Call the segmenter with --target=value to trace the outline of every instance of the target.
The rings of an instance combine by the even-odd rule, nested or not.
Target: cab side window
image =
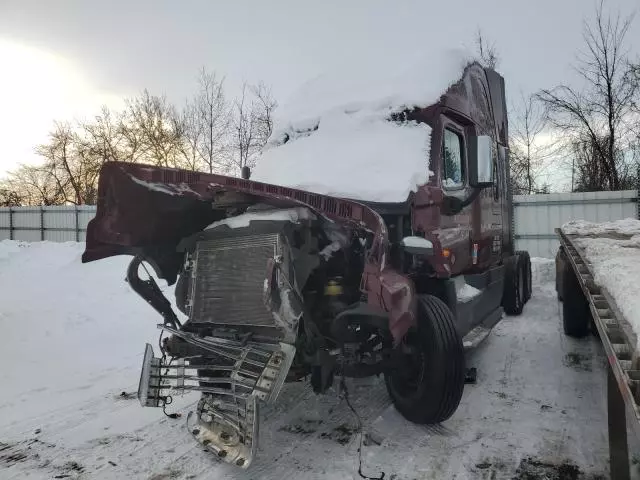
[[[443,161],[442,176],[442,183],[444,188],[451,189],[460,188],[464,186],[464,147],[463,138],[459,133],[445,127],[442,145],[442,157]]]

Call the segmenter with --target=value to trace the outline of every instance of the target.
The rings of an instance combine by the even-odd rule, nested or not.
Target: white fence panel
[[[0,241],[10,238],[10,217],[8,208],[0,208]]]
[[[45,207],[26,207],[0,208],[0,240],[9,239],[32,242],[41,240],[58,242],[75,241],[84,241],[86,237],[86,229],[89,222],[95,215],[96,206],[47,206]]]
[[[596,192],[537,195],[514,195],[514,233],[517,250],[528,250],[531,256],[554,258],[559,245],[554,230],[570,220],[584,220],[596,222],[611,221],[626,218],[638,218],[638,192],[634,190],[612,192]]]
[[[554,229],[571,220],[583,219],[589,221],[600,222],[628,218],[638,218],[638,193],[635,189],[634,191],[573,193],[523,196],[514,196],[514,234],[517,250],[529,250],[531,256],[554,258],[558,247]],[[69,241],[85,241],[87,224],[95,216],[95,206],[54,206],[50,207],[32,207],[0,208],[0,240],[12,238],[16,240],[31,241],[43,240],[60,242]]]

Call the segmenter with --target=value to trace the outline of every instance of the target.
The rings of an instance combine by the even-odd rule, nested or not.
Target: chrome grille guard
[[[171,392],[200,391],[203,395],[197,407],[197,421],[190,424],[193,411],[188,414],[187,421],[190,432],[199,444],[225,461],[247,469],[251,463],[256,452],[258,437],[258,400],[270,403],[275,401],[283,386],[296,351],[295,346],[285,343],[271,344],[236,341],[213,337],[202,337],[159,324],[159,327],[204,350],[221,360],[220,364],[207,364],[199,357],[183,358],[168,363],[165,357],[156,357],[150,344],[146,345],[138,393],[138,398],[142,406],[157,407],[164,406]],[[201,371],[214,371],[213,375],[202,375]]]

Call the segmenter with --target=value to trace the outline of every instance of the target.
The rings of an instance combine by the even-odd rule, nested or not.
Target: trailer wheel
[[[555,261],[555,265],[556,275],[555,284],[557,295],[557,299],[562,302],[563,298],[562,288],[563,282],[562,283],[563,273],[564,269],[567,262],[566,254],[563,247],[560,245]]]
[[[563,268],[562,275],[563,316],[563,323],[564,333],[569,336],[580,338],[586,336],[589,332],[589,327],[591,320],[591,315],[588,302],[581,288],[575,273],[570,263],[565,261]]]
[[[504,310],[507,315],[519,315],[523,312],[525,292],[524,258],[517,254],[509,257],[505,261],[505,272],[503,292],[502,303]]]
[[[530,255],[528,251],[515,251],[516,255],[522,257],[524,261],[523,263],[524,281],[525,288],[524,293],[524,300],[523,304],[526,304],[530,299],[532,295],[532,272]]]
[[[461,399],[465,382],[465,361],[462,341],[456,330],[453,314],[446,304],[436,297],[429,295],[421,295],[418,300],[418,327],[410,330],[398,348],[402,350],[405,363],[402,367],[385,373],[385,381],[388,392],[397,410],[409,421],[421,424],[432,424],[447,420],[456,411]]]

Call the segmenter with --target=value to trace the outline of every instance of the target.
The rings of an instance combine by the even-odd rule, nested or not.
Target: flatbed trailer
[[[610,455],[610,471],[612,480],[626,480],[630,478],[630,464],[628,434],[627,425],[631,425],[634,434],[640,438],[640,353],[636,347],[636,336],[625,319],[612,296],[605,286],[597,285],[594,279],[594,272],[591,264],[586,257],[584,249],[576,240],[583,238],[597,238],[598,235],[583,236],[575,234],[567,234],[557,227],[556,231],[560,242],[557,272],[561,274],[557,283],[558,295],[566,303],[568,299],[564,290],[569,280],[565,277],[573,274],[588,304],[588,309],[591,315],[591,327],[602,342],[608,361],[607,386],[608,431]],[[566,307],[563,311],[563,323],[566,312]],[[573,305],[566,305],[570,310]],[[565,334],[567,329],[565,322]]]

